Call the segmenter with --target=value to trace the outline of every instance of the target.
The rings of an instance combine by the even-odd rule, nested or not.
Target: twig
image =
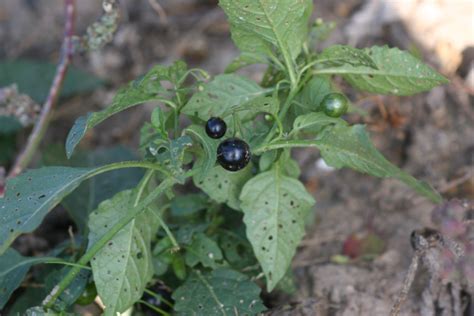
[[[405,301],[415,277],[418,268],[420,257],[420,255],[417,251],[413,257],[406,276],[401,289],[397,296],[396,300],[390,312],[390,316],[398,316],[400,312],[401,307]]]
[[[470,170],[466,171],[464,175],[460,177],[450,181],[443,185],[438,188],[438,192],[445,193],[450,190],[469,180],[474,177],[474,168]]]
[[[159,4],[158,0],[148,0],[149,4],[158,15],[163,25],[167,25],[168,24],[168,20],[167,15],[165,11],[161,5]]]
[[[39,117],[28,139],[26,146],[16,160],[7,177],[10,178],[15,176],[22,172],[22,170],[28,166],[42,139],[48,127],[52,112],[57,102],[64,79],[73,54],[73,47],[72,38],[74,30],[75,14],[75,0],[65,0],[65,9],[66,13],[65,26],[65,31],[60,61],[56,69],[56,73],[46,101],[43,106]]]

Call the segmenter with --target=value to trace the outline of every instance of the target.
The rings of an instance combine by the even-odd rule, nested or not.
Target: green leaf
[[[165,89],[162,85],[162,81],[169,81],[176,85],[180,83],[186,71],[186,65],[182,62],[178,62],[168,67],[158,65],[152,68],[143,78],[133,81],[126,87],[118,91],[110,105],[102,111],[93,113],[89,113],[85,116],[78,118],[69,133],[66,142],[66,153],[69,158],[72,154],[74,149],[83,137],[87,131],[100,123],[109,117],[117,113],[136,105],[151,101],[162,101],[170,98],[174,96],[177,91]]]
[[[197,234],[203,232],[209,227],[209,223],[184,223],[180,225],[176,232],[175,237],[176,235],[176,239],[179,244],[189,245],[193,242],[193,237]]]
[[[4,166],[9,164],[9,162],[13,160],[16,154],[16,147],[17,143],[15,134],[4,135],[0,134],[0,165]]]
[[[218,242],[219,246],[222,250],[225,260],[233,267],[237,269],[242,269],[254,265],[256,262],[253,252],[252,248],[248,240],[244,237],[237,234],[232,231],[221,229],[219,232]]]
[[[227,15],[231,26],[232,39],[242,52],[256,53],[266,56],[271,56],[273,51],[278,51],[283,55],[295,60],[301,51],[302,46],[308,35],[308,24],[310,15],[312,12],[312,0],[275,0],[271,1],[267,0],[221,0],[218,2]]]
[[[219,203],[225,203],[230,207],[238,211],[240,205],[239,196],[243,185],[252,177],[252,167],[250,163],[247,167],[237,172],[231,172],[227,171],[220,166],[216,166],[210,170],[208,174],[202,180],[196,176],[192,177],[195,185],[207,194],[214,200]],[[203,163],[198,161],[198,165]]]
[[[340,125],[336,125],[331,128],[326,129],[315,139],[315,145],[320,149],[323,159],[331,166],[337,168],[348,167],[363,173],[382,178],[391,177],[401,180],[413,189],[420,194],[425,196],[434,202],[439,203],[442,199],[439,194],[426,183],[416,179],[404,172],[384,158],[382,154],[374,147],[363,125],[355,125],[351,127]]]
[[[232,73],[242,68],[253,64],[260,63],[266,63],[266,60],[261,58],[258,54],[254,54],[246,52],[244,52],[239,56],[232,61],[225,69],[225,73]]]
[[[260,292],[260,288],[248,279],[245,275],[233,270],[221,268],[206,274],[197,271],[190,275],[190,276],[183,285],[176,289],[172,296],[175,301],[174,309],[177,315],[193,315],[198,316],[221,315],[257,315],[266,309],[259,297]]]
[[[68,313],[64,311],[58,312],[56,312],[52,310],[44,311],[43,307],[39,306],[38,307],[34,307],[30,308],[26,311],[24,315],[27,316],[74,316],[75,314]]]
[[[8,116],[0,115],[0,134],[9,134],[14,133],[23,128],[22,124],[20,123],[16,117],[12,116]]]
[[[58,298],[54,303],[53,308],[57,310],[65,310],[69,307],[72,306],[81,295],[86,287],[90,277],[91,277],[91,270],[82,269],[76,276],[68,287],[62,292]],[[53,270],[46,278],[46,286],[49,290],[48,293],[51,293],[56,285],[64,278],[71,268],[69,267],[64,267],[59,270]]]
[[[174,216],[189,216],[193,215],[198,212],[205,209],[208,205],[207,201],[208,199],[204,194],[200,193],[191,194],[183,195],[178,198],[173,199],[171,203],[171,214]]]
[[[341,75],[353,86],[358,89],[369,92],[382,94],[409,95],[429,90],[434,87],[440,84],[447,83],[448,80],[407,52],[395,48],[381,47],[374,46],[374,47],[365,49],[366,54],[370,56],[375,63],[378,69],[362,66],[355,66],[347,64],[337,67],[324,68],[314,71],[318,74],[337,74]]]
[[[28,95],[39,103],[45,102],[55,74],[57,65],[52,63],[25,59],[20,59],[13,61],[6,61],[0,62],[0,87],[16,83],[21,92]],[[103,84],[103,81],[92,75],[82,71],[74,67],[70,66],[66,75],[61,92],[61,96],[65,97],[80,93],[92,91]]]
[[[5,253],[0,256],[0,310],[4,307],[14,290],[18,288],[22,282],[31,266],[37,263],[43,262],[51,258],[30,258],[21,256],[15,249],[7,249]]]
[[[301,131],[307,131],[317,133],[321,131],[325,127],[329,125],[348,125],[345,121],[339,118],[333,118],[328,116],[321,112],[313,112],[304,115],[298,116],[295,120],[293,126],[292,134]]]
[[[305,85],[301,93],[299,94],[297,99],[301,105],[305,107],[296,112],[298,115],[308,113],[308,111],[317,111],[322,101],[327,94],[334,92],[331,81],[329,76],[315,76]],[[293,108],[298,109],[296,106]]]
[[[325,49],[318,57],[318,61],[333,67],[337,67],[346,65],[350,65],[356,67],[362,66],[375,69],[379,69],[375,63],[369,55],[363,50],[344,45],[334,45]]]
[[[185,262],[183,256],[176,254],[177,255],[173,255],[171,265],[174,273],[176,277],[180,280],[184,280],[187,276],[187,272]]]
[[[170,140],[169,139],[163,140],[159,140],[154,144],[152,144],[149,148],[150,153],[152,153],[162,165],[168,168],[174,175],[178,175],[182,172],[182,168],[185,150],[192,145],[192,141],[190,137],[185,135],[176,139]],[[164,149],[164,153],[160,151]]]
[[[260,174],[248,181],[243,188],[240,198],[242,202],[241,207],[244,213],[244,219],[247,229],[247,236],[252,245],[255,254],[265,274],[267,281],[267,288],[270,292],[285,274],[295,253],[299,242],[305,233],[304,228],[307,215],[315,201],[306,191],[302,183],[296,179],[284,175],[277,164],[274,169]]]
[[[159,134],[163,137],[168,137],[168,134],[166,130],[166,118],[161,108],[159,107],[158,107],[153,110],[151,117],[151,123],[155,130],[159,132]]]
[[[85,181],[75,190],[63,199],[61,203],[68,211],[80,231],[84,231],[87,225],[87,220],[90,213],[97,208],[100,202],[110,198],[117,193],[134,187],[138,184],[144,173],[143,170],[135,168],[126,168],[112,171],[95,177]],[[78,151],[68,160],[64,152],[64,146],[59,147],[52,147],[45,152],[42,159],[44,164],[49,165],[61,165],[75,167],[96,167],[107,164],[122,161],[130,161],[137,158],[133,152],[122,146],[100,149],[93,151]]]
[[[266,171],[271,168],[271,167],[278,156],[278,151],[274,150],[270,151],[268,151],[263,153],[260,158],[259,163],[259,168],[261,172],[264,171]]]
[[[91,262],[95,284],[100,297],[106,307],[105,315],[114,315],[118,312],[123,312],[135,303],[142,295],[147,283],[151,280],[153,273],[150,245],[152,237],[158,229],[159,223],[155,214],[156,210],[150,208],[140,214],[116,234],[95,256]],[[93,245],[98,240],[112,227],[133,208],[135,195],[131,190],[118,193],[112,198],[101,203],[96,211],[91,214],[89,222],[89,245]]]
[[[19,298],[17,298],[13,304],[9,306],[9,311],[8,315],[13,316],[25,315],[27,309],[31,306],[37,306],[41,305],[42,301],[49,293],[43,288],[39,288],[29,287],[23,292]]]
[[[201,181],[211,170],[216,164],[217,154],[218,140],[211,139],[206,133],[204,127],[196,125],[192,125],[184,131],[198,140],[204,149],[205,155],[200,161],[203,162],[198,166],[199,170],[195,177]]]
[[[46,214],[54,207],[67,195],[77,188],[82,181],[85,180],[94,169],[80,168],[56,167],[47,167],[38,169],[30,170],[18,176],[7,181],[5,195],[0,201],[0,211],[2,215],[0,218],[0,254],[6,250],[16,237],[23,233],[27,233],[32,231],[39,226]]]
[[[196,116],[206,121],[211,117],[222,117],[224,113],[228,112],[233,108],[241,105],[255,98],[265,94],[269,91],[263,89],[255,82],[242,76],[234,74],[217,75],[213,80],[203,86],[201,90],[193,95],[193,96],[185,106],[182,111],[186,114],[192,116]]]
[[[199,233],[194,235],[192,243],[186,248],[185,263],[190,267],[195,267],[199,262],[205,267],[216,269],[218,265],[218,261],[222,261],[223,257],[222,253],[219,247],[216,242],[208,237],[203,233]]]
[[[239,106],[235,107],[223,114],[224,117],[233,113],[231,112],[242,113],[243,119],[249,119],[254,118],[257,114],[262,113],[267,113],[277,116],[279,109],[279,101],[276,97],[270,96],[266,97],[262,96],[251,100]]]

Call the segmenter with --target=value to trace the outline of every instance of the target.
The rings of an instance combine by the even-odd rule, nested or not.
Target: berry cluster
[[[217,149],[217,161],[226,170],[235,172],[244,168],[250,162],[250,149],[248,144],[244,141],[236,137],[232,137],[225,140],[220,143]],[[221,118],[215,117],[211,117],[206,124],[206,132],[208,136],[214,139],[220,139],[225,135],[227,128],[226,123]]]

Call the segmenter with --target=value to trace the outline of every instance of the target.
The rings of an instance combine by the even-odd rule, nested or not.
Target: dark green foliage
[[[363,125],[352,125],[345,120],[350,101],[332,86],[333,75],[340,75],[357,89],[377,93],[407,95],[427,90],[447,80],[407,52],[385,47],[358,49],[342,45],[331,46],[320,52],[314,49],[334,26],[317,20],[310,30],[311,0],[256,1],[252,0],[220,0],[220,5],[229,19],[233,41],[242,53],[227,69],[225,74],[211,78],[201,69],[188,69],[182,61],[166,66],[159,65],[118,92],[110,105],[100,112],[87,114],[77,119],[66,140],[66,159],[56,154],[44,154],[44,162],[63,165],[32,170],[8,181],[5,195],[0,201],[0,290],[2,307],[22,281],[33,263],[51,262],[54,258],[24,258],[9,247],[17,236],[34,230],[50,210],[60,203],[67,208],[79,228],[80,241],[65,260],[54,262],[69,265],[56,270],[48,277],[32,276],[35,281],[46,286],[49,294],[46,300],[32,300],[30,288],[11,308],[32,315],[67,315],[74,303],[89,303],[87,283],[93,284],[105,307],[105,316],[121,313],[134,306],[142,312],[147,308],[156,313],[173,308],[176,315],[255,315],[266,310],[260,298],[260,288],[251,280],[263,277],[267,291],[294,289],[291,274],[291,261],[310,221],[315,201],[299,178],[302,172],[290,153],[294,147],[317,148],[327,164],[336,168],[348,168],[377,177],[398,179],[437,204],[442,197],[427,184],[412,177],[385,159],[372,143]],[[122,148],[72,154],[87,131],[114,114],[146,102],[158,104],[140,132],[140,149],[143,161],[125,161],[139,158]],[[264,63],[268,66],[261,84],[231,72],[254,63]],[[174,289],[172,299],[154,296],[146,290],[158,277],[167,289]],[[9,132],[16,128],[11,122],[0,127]],[[35,307],[21,309],[18,301]],[[77,298],[87,296],[87,302]]]
[[[6,86],[10,84],[17,84],[20,92],[28,95],[38,103],[43,103],[47,96],[56,71],[56,64],[41,61],[37,61],[25,59],[20,60],[0,62],[0,87]],[[80,93],[92,91],[104,83],[94,76],[71,66],[66,76],[63,87],[61,91],[61,96],[65,97]]]

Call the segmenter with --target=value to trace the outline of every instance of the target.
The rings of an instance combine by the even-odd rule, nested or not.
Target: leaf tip
[[[88,127],[89,118],[91,117],[91,113],[88,113],[87,115],[80,117],[76,120],[67,137],[65,146],[67,158],[70,159],[73,153],[75,148],[80,141],[83,137]]]

